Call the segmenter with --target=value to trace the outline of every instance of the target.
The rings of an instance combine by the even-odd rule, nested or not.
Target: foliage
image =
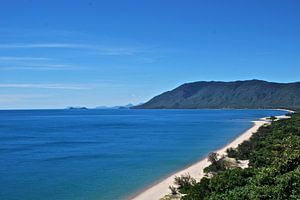
[[[277,118],[274,116],[270,116],[272,117],[266,118],[268,119],[272,121],[272,122],[276,120]]]
[[[231,164],[230,165],[229,161],[225,160],[225,157],[221,157],[219,160],[216,153],[210,153],[208,157],[208,161],[212,162],[210,163],[212,164],[205,168],[204,167],[204,172],[206,173],[210,173],[214,174],[219,172],[224,171],[229,168],[230,168]]]
[[[211,178],[204,178],[199,182],[190,187],[185,190],[186,195],[181,198],[185,200],[219,199],[228,200],[242,200],[263,199],[267,200],[276,199],[280,200],[289,199],[300,199],[300,114],[295,114],[289,119],[274,121],[270,126],[262,127],[249,140],[244,142],[236,149],[227,149],[228,156],[238,159],[249,159],[249,168],[243,169],[239,168],[229,169],[219,172]],[[213,163],[219,163],[218,159]]]
[[[175,177],[174,184],[177,185],[177,189],[183,194],[187,192],[185,191],[189,191],[192,186],[196,184],[196,180],[189,175],[191,174],[184,174],[186,175],[182,175],[178,177],[178,176]]]
[[[171,189],[171,194],[174,195],[178,194],[177,188],[173,186],[169,186],[170,191]]]
[[[209,154],[208,157],[208,161],[212,163],[213,164],[217,162],[218,158],[218,154],[214,152],[213,152]]]
[[[232,148],[227,148],[229,149],[226,149],[227,156],[230,158],[236,158],[237,156],[237,151],[236,150]]]

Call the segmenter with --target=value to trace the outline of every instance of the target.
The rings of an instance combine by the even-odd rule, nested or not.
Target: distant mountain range
[[[97,109],[128,109],[134,106],[133,104],[126,104],[128,105],[118,106],[109,106],[111,107],[107,106],[99,106],[95,108]]]
[[[165,92],[153,98],[147,102],[141,105],[133,107],[139,109],[189,109],[212,108],[291,108],[300,108],[300,82],[288,83],[277,83],[258,80],[248,80],[244,81],[226,82],[212,81],[210,82],[202,81],[190,83],[186,83],[170,91]]]
[[[131,104],[126,104],[128,105],[118,106],[98,106],[94,108],[89,108],[85,107],[75,106],[68,107],[65,109],[73,110],[77,110],[92,109],[130,109],[132,107],[137,106],[142,104],[135,104],[137,105]]]

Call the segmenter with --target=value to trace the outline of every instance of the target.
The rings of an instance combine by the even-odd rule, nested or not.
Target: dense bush
[[[179,192],[184,194],[185,193],[190,190],[191,187],[196,184],[196,180],[189,175],[190,174],[184,174],[186,175],[176,176],[174,182],[174,184],[178,187],[176,188],[180,191]],[[174,195],[175,193],[175,188],[170,187],[170,191],[171,190]]]
[[[276,199],[280,200],[289,199],[300,199],[300,114],[295,114],[289,119],[275,121],[269,126],[262,127],[253,135],[249,141],[245,141],[236,149],[227,149],[228,157],[244,160],[248,158],[250,167],[245,169],[237,168],[218,171],[212,178],[203,178],[200,182],[193,185],[185,190],[186,195],[181,198],[187,200],[217,199],[228,200],[242,200],[263,199],[267,200]]]

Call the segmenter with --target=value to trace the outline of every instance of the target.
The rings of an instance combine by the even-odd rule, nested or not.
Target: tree
[[[275,116],[271,116],[271,117],[268,118],[273,122],[277,119]]]
[[[250,168],[233,168],[227,163],[228,159],[218,158],[217,153],[210,153],[208,159],[212,164],[204,169],[204,172],[209,172],[213,175],[209,178],[203,178],[197,183],[190,187],[186,187],[185,194],[182,198],[184,200],[203,200],[212,199],[235,200],[246,199],[244,200],[259,199],[269,200],[274,199],[282,200],[289,199],[293,200],[300,199],[300,130],[300,114],[293,114],[290,119],[280,120],[276,121],[274,117],[271,126],[262,127],[248,140],[244,142],[236,148],[234,153],[233,149],[228,149],[227,153],[232,155],[237,154],[237,159],[244,158],[249,160]]]
[[[218,154],[214,152],[210,153],[209,153],[208,157],[208,161],[212,163],[213,164],[217,163],[218,159]]]
[[[182,193],[187,193],[185,192],[194,185],[196,184],[196,180],[195,179],[191,177],[189,173],[185,174],[180,176],[181,177],[175,176],[174,184],[178,186],[178,190]]]
[[[171,194],[173,195],[177,195],[178,194],[177,189],[177,188],[173,186],[169,186],[170,191],[171,189]]]

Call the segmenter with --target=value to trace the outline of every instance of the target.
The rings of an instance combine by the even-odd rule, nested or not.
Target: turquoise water
[[[137,192],[169,174],[195,162],[208,153],[226,144],[252,125],[250,121],[266,116],[286,114],[286,112],[275,110],[33,110],[21,111],[0,111],[0,199],[7,200],[33,200],[37,199],[50,200],[94,200],[98,199],[103,200],[110,199],[114,200],[123,199]]]

